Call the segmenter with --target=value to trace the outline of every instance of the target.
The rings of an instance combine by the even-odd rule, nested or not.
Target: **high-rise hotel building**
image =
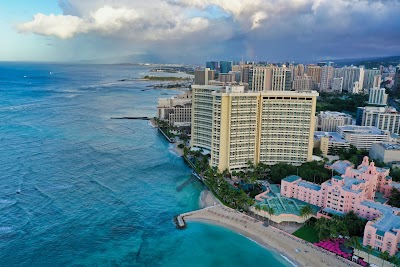
[[[313,139],[315,124],[315,115],[317,92],[313,91],[306,92],[280,91],[245,92],[243,86],[210,86],[192,85],[192,133],[191,146],[209,150],[211,155],[210,166],[216,166],[221,171],[227,169],[231,171],[246,168],[248,161],[255,163],[263,162],[270,165],[280,162],[285,162],[298,165],[312,159]]]

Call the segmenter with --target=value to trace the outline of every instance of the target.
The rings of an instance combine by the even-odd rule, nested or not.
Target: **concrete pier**
[[[211,209],[215,209],[217,207],[221,206],[221,207],[225,205],[219,204],[217,205],[216,205],[193,211],[181,214],[174,217],[174,222],[177,228],[180,229],[185,229],[186,227],[186,223],[184,219],[184,217],[192,215],[203,211]]]

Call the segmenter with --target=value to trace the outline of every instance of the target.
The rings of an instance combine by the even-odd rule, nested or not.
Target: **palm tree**
[[[389,261],[395,265],[395,266],[399,266],[400,262],[398,258],[394,255],[390,257],[389,260]]]
[[[310,215],[311,215],[313,211],[311,206],[309,205],[305,205],[307,206],[303,206],[300,210],[300,216],[304,219],[305,219]]]
[[[362,246],[358,239],[358,237],[354,236],[353,236],[345,242],[346,246],[354,247],[353,248],[354,250],[358,250],[362,249]]]
[[[257,215],[259,218],[259,216],[258,212],[261,211],[262,208],[261,208],[260,204],[257,204],[254,206],[256,211],[257,211]]]
[[[386,261],[390,259],[390,255],[389,255],[388,251],[383,251],[385,252],[381,252],[379,256],[380,256],[381,259],[382,257],[382,267],[384,266],[385,262]]]
[[[366,246],[366,251],[368,255],[368,262],[369,264],[369,259],[370,253],[371,255],[374,250],[370,245],[369,245]]]
[[[272,214],[273,215],[275,214],[275,212],[274,208],[267,206],[263,206],[263,210],[269,214],[269,220],[271,221]]]
[[[324,235],[327,231],[327,227],[329,220],[327,218],[323,217],[322,217],[318,219],[315,224],[315,229],[316,229],[318,233],[318,237],[320,240],[323,239]]]

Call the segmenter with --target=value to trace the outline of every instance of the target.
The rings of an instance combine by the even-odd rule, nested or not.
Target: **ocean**
[[[190,222],[186,230],[176,230],[172,220],[174,215],[199,208],[199,198],[204,185],[196,181],[178,192],[176,188],[190,177],[190,170],[158,131],[150,126],[149,121],[133,120],[115,120],[110,117],[129,116],[156,116],[157,98],[173,96],[176,92],[168,90],[154,90],[146,86],[155,82],[129,80],[119,81],[128,78],[136,78],[151,74],[148,67],[124,65],[90,65],[11,63],[0,63],[0,266],[248,266],[290,266],[281,256],[230,230],[209,224]]]

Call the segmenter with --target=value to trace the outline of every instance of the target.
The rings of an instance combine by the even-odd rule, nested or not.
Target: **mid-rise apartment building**
[[[385,142],[389,140],[390,134],[388,131],[383,131],[375,127],[371,126],[363,126],[348,125],[344,126],[338,126],[337,131],[340,135],[352,145],[360,149],[364,149],[369,150],[374,142]]]
[[[273,67],[272,85],[272,89],[270,90],[277,91],[290,91],[292,87],[291,82],[292,82],[291,75],[291,71],[284,65],[281,67]]]
[[[334,69],[333,66],[327,66],[327,65],[321,67],[321,77],[320,88],[320,92],[330,92],[331,90],[331,85],[334,73]]]
[[[337,126],[350,125],[352,124],[352,117],[351,115],[339,112],[329,111],[321,111],[317,116],[317,121],[316,130],[326,132],[332,132],[336,131],[337,127]]]
[[[320,66],[311,65],[307,65],[307,75],[313,78],[318,85],[320,84],[321,80],[321,71],[322,71]]]
[[[235,73],[229,72],[231,73],[220,73],[218,76],[218,81],[222,82],[223,83],[231,83],[236,81],[236,77]]]
[[[210,80],[214,80],[215,78],[215,71],[208,68],[203,69],[205,70],[195,70],[194,75],[194,84],[203,85],[208,85]]]
[[[339,78],[334,78],[332,79],[331,88],[331,92],[334,93],[342,93],[343,89],[343,77],[337,77]]]
[[[400,161],[400,144],[395,142],[384,142],[380,143],[374,143],[371,148],[369,152],[370,159],[371,158],[375,160],[378,160],[385,163],[396,162]]]
[[[362,92],[363,85],[364,79],[364,70],[363,68],[355,67],[351,66],[353,67],[348,67],[338,68],[334,69],[334,78],[338,78],[342,77],[343,79],[343,91],[351,93],[358,93]]]
[[[305,75],[303,76],[298,76],[293,80],[292,89],[296,91],[310,91],[315,89],[315,82],[313,78],[309,76]]]
[[[363,88],[364,90],[368,90],[372,88],[380,88],[381,76],[380,70],[378,69],[364,69],[364,73]]]
[[[386,95],[386,89],[384,88],[371,88],[369,91],[369,99],[368,104],[375,105],[380,105],[385,106],[387,105],[388,95],[387,93]]]
[[[248,80],[249,86],[249,90],[253,92],[266,91],[272,90],[273,71],[273,67],[271,66],[253,66],[249,71],[249,76]]]
[[[158,113],[157,115],[158,119],[166,121],[171,125],[179,127],[182,126],[191,126],[191,116],[192,108],[191,110],[192,103],[191,92],[187,92],[187,93],[179,95],[175,97],[171,98],[158,98],[158,104],[157,109]]]
[[[220,73],[230,73],[228,72],[232,71],[232,67],[233,63],[232,61],[220,61],[219,67]]]
[[[396,111],[396,109],[392,107],[379,107],[367,106],[365,107],[359,107],[357,111],[357,120],[356,118],[357,125],[366,126],[373,126],[378,128],[381,130],[389,131],[391,133],[399,134],[400,128],[400,113]]]
[[[342,148],[346,149],[350,148],[350,142],[344,139],[341,135],[336,132],[329,132],[315,131],[314,134],[314,148],[319,148],[321,151],[323,155],[337,155],[338,151]]]

